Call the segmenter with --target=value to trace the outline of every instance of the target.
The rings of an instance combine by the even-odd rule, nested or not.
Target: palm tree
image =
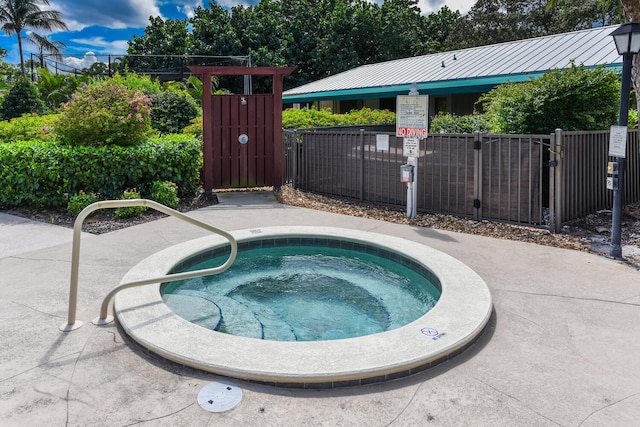
[[[25,74],[22,41],[22,31],[28,28],[49,31],[53,31],[54,29],[67,30],[67,25],[62,20],[62,13],[57,11],[49,10],[44,11],[40,9],[40,5],[50,5],[49,0],[0,0],[0,24],[2,24],[2,29],[10,38],[13,33],[17,35],[20,59],[21,70],[23,75]]]
[[[53,41],[49,40],[47,36],[43,36],[38,34],[32,31],[29,36],[26,40],[38,48],[39,54],[40,67],[43,68],[45,67],[44,60],[44,53],[47,52],[53,55],[58,61],[62,61],[61,49],[66,48],[66,44],[60,41]]]

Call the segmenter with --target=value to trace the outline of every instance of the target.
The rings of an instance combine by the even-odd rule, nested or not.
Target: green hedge
[[[198,188],[201,159],[201,142],[188,135],[167,135],[133,147],[110,146],[92,147],[63,145],[52,142],[32,141],[0,144],[0,209],[18,206],[43,207],[66,207],[68,197],[81,191],[98,193],[104,198],[118,199],[127,188],[149,188],[154,180],[170,181],[178,185],[180,196],[194,195]]]

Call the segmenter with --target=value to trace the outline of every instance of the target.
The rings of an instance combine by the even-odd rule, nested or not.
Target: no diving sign
[[[419,329],[419,334],[429,339],[434,340],[434,341],[439,339],[446,335],[446,333],[436,328],[432,327],[423,327]]]

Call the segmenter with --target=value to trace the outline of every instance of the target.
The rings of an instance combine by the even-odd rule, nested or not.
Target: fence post
[[[290,138],[289,142],[290,148],[291,171],[292,187],[296,190],[298,183],[298,157],[299,153],[298,140],[298,130],[294,128],[293,134],[293,138]]]
[[[562,129],[557,128],[551,138],[550,157],[549,185],[550,225],[550,231],[553,233],[560,233],[563,221],[562,208],[562,193],[563,189],[562,174],[562,154],[563,150],[562,143]]]
[[[482,184],[482,145],[483,133],[476,131],[474,135],[473,147],[474,151],[474,197],[473,201],[474,213],[474,219],[478,221],[482,220]]]
[[[365,129],[360,129],[360,150],[361,154],[360,159],[360,184],[359,189],[360,197],[360,201],[364,201],[364,166],[365,162],[364,143],[364,135]]]

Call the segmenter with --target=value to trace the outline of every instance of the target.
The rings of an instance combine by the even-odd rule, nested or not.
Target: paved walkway
[[[207,234],[203,231],[171,217],[98,236],[87,235],[82,239],[78,317],[86,324],[75,332],[60,333],[57,326],[66,323],[71,249],[71,230],[0,215],[0,424],[4,426],[346,426],[636,426],[640,414],[640,273],[624,264],[592,254],[344,216],[278,204],[270,193],[221,193],[221,204],[189,213],[228,231],[274,225],[319,225],[351,228],[401,237],[431,246],[460,259],[482,276],[492,291],[495,311],[487,331],[472,348],[456,358],[410,378],[368,386],[330,390],[281,389],[234,380],[243,390],[243,401],[232,411],[216,414],[203,411],[195,401],[200,388],[221,377],[170,364],[133,346],[115,326],[97,327],[88,322],[97,316],[102,299],[138,261],[168,246]]]

